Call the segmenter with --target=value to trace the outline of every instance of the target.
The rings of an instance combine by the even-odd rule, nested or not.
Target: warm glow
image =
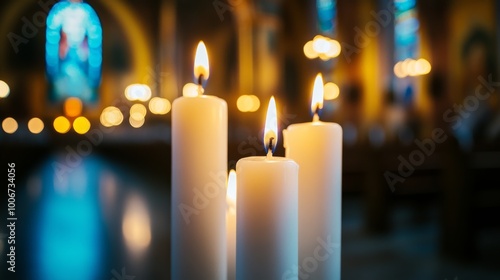
[[[193,83],[186,83],[183,88],[183,96],[188,97],[195,97],[199,95],[199,94],[201,90],[201,94],[203,94],[204,90],[203,88]]]
[[[329,58],[333,58],[338,56],[341,52],[341,47],[340,43],[336,40],[330,39],[332,40],[329,40],[330,47],[328,51],[325,53]]]
[[[415,68],[416,72],[422,75],[428,74],[431,70],[431,64],[426,59],[422,58],[421,58],[416,61]]]
[[[89,120],[86,118],[82,116],[76,118],[73,123],[73,129],[79,134],[83,134],[87,133],[90,129],[91,125]]]
[[[236,174],[235,170],[230,170],[228,177],[227,188],[227,193],[226,198],[229,210],[230,209],[236,210],[237,189],[237,185]]]
[[[140,104],[134,104],[130,109],[130,118],[135,119],[133,120],[139,121],[145,118],[147,111],[146,107],[144,105]]]
[[[324,85],[324,99],[327,100],[333,100],[337,98],[339,96],[340,92],[339,86],[332,82],[329,82]]]
[[[314,59],[314,58],[318,57],[318,55],[314,49],[313,47],[313,43],[312,41],[308,41],[304,46],[303,49],[305,56],[310,59]]]
[[[4,98],[8,96],[10,93],[10,88],[8,84],[4,81],[0,80],[0,98]]]
[[[68,132],[70,130],[71,126],[71,124],[67,118],[63,116],[59,116],[54,120],[53,125],[54,129],[59,133],[63,134]]]
[[[32,118],[28,123],[28,128],[31,133],[35,134],[39,134],[44,128],[44,124],[42,120],[38,118]]]
[[[101,124],[106,127],[116,126],[122,123],[123,119],[123,115],[121,111],[116,107],[112,106],[108,106],[110,107],[105,108],[101,114],[100,119]]]
[[[18,124],[16,120],[10,117],[7,118],[2,121],[2,127],[5,132],[9,134],[12,134],[16,132],[18,128]]]
[[[237,107],[239,111],[244,112],[253,112],[257,111],[260,107],[260,100],[257,96],[253,95],[241,95],[237,100]]]
[[[148,101],[151,97],[152,94],[149,86],[144,84],[132,84],[128,86],[127,86],[125,90],[125,97],[130,101]]]
[[[125,207],[125,211],[122,224],[122,230],[125,242],[129,250],[136,254],[142,253],[150,245],[151,239],[151,227],[150,216],[144,202],[138,196],[132,196],[128,201]]]
[[[318,53],[327,53],[330,49],[331,46],[329,42],[329,39],[323,36],[319,35],[318,35],[316,36],[315,36],[312,42],[313,42],[313,50]]]
[[[412,59],[408,58],[403,61],[397,62],[394,67],[394,74],[399,78],[404,78],[408,76],[419,76],[428,74],[431,70],[431,64],[425,59],[421,58],[417,60]]]
[[[204,80],[207,80],[209,77],[209,61],[206,47],[202,40],[200,41],[197,47],[195,58],[194,67],[194,75],[197,80],[198,80],[201,75]]]
[[[66,116],[69,117],[76,117],[80,115],[81,115],[83,106],[82,102],[79,98],[75,97],[70,97],[65,100],[64,105],[64,111]]]
[[[397,62],[394,67],[394,74],[399,78],[403,78],[407,76],[406,70],[404,68],[403,70],[403,65],[401,61],[399,62]]]
[[[315,78],[312,97],[311,104],[311,110],[313,114],[316,114],[317,110],[319,110],[323,108],[324,87],[323,82],[322,76],[319,72]]]
[[[129,121],[130,125],[134,128],[139,128],[143,126],[145,122],[145,118],[139,119],[135,119],[131,116],[129,119]]]
[[[157,97],[155,97],[150,100],[148,107],[152,114],[163,115],[168,113],[171,109],[171,104],[168,99]]]
[[[273,151],[268,151],[269,145],[271,138],[273,138],[272,143],[272,150],[274,151],[275,148],[277,144],[278,139],[278,135],[277,114],[276,105],[274,97],[272,96],[269,103],[267,113],[264,134],[264,144],[266,151],[267,152],[271,152]]]

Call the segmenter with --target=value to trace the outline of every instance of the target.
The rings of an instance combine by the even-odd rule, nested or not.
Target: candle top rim
[[[295,161],[289,158],[285,157],[277,156],[273,156],[270,158],[269,158],[266,156],[252,156],[248,157],[242,158],[237,162],[243,161],[252,162],[266,162],[270,163],[275,162],[287,162],[296,163]]]
[[[337,126],[341,127],[340,124],[333,122],[327,122],[320,120],[316,121],[314,121],[298,123],[291,124],[286,128],[289,129],[290,127],[305,126]]]

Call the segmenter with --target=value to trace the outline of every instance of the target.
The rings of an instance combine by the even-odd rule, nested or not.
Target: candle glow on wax
[[[323,107],[324,88],[322,76],[319,72],[315,79],[311,103],[311,110],[314,115],[313,120],[315,121],[319,121],[318,111],[322,109]]]
[[[235,170],[230,170],[228,177],[227,188],[227,197],[226,197],[228,208],[231,212],[231,210],[235,211],[236,209],[236,199],[237,195],[236,191],[236,174]]]
[[[273,96],[272,96],[269,103],[267,113],[264,134],[264,143],[266,151],[268,156],[272,156],[277,144],[278,139],[277,130],[278,132],[277,117],[277,113],[275,100]]]
[[[195,58],[194,67],[194,74],[195,78],[199,81],[199,85],[202,80],[202,79],[207,80],[209,77],[210,72],[209,69],[209,61],[206,47],[203,41],[200,41],[197,47]]]

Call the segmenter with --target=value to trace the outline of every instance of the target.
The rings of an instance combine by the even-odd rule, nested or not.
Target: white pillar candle
[[[227,277],[228,280],[236,280],[236,199],[237,191],[236,178],[236,173],[234,170],[230,170],[228,178],[227,197],[226,227],[227,247],[227,268],[228,272]]]
[[[309,123],[293,124],[283,131],[285,148],[287,157],[297,162],[300,167],[299,178],[299,279],[332,280],[339,280],[341,275],[341,201],[342,129],[339,124],[319,121],[317,111],[322,108],[323,96],[323,82],[319,74],[315,81],[313,93],[312,110],[314,114],[314,121]]]
[[[296,271],[298,259],[298,199],[297,195],[298,179],[298,165],[292,160],[286,158],[271,156],[277,142],[277,125],[276,106],[273,98],[271,98],[267,116],[264,143],[269,143],[269,148],[267,156],[257,157],[249,157],[239,160],[236,165],[237,179],[237,267],[236,271],[238,280],[253,280],[257,279],[268,280],[282,279],[289,270]]]
[[[228,129],[227,106],[225,101],[214,96],[202,95],[201,81],[209,77],[208,58],[204,45],[199,43],[195,63],[195,75],[199,82],[199,96],[184,96],[174,100],[172,108],[172,196],[171,275],[173,280],[215,280],[226,279],[227,271],[225,225],[226,200],[227,156],[227,133]],[[199,59],[200,55],[205,57]]]

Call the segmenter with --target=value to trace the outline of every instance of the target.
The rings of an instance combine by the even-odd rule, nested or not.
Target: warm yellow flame
[[[278,129],[277,120],[277,113],[275,100],[273,96],[272,96],[269,103],[267,113],[264,134],[264,145],[267,152],[268,152],[269,145],[271,138],[273,138],[272,143],[272,150],[273,148],[273,151],[277,144],[278,139],[278,135],[277,133]]]
[[[315,79],[311,103],[311,109],[313,114],[315,114],[317,110],[318,109],[322,109],[323,107],[324,88],[323,81],[321,73],[318,73]]]
[[[44,128],[44,124],[42,120],[38,118],[32,118],[28,123],[28,128],[31,133],[35,134],[39,134]]]
[[[229,209],[230,208],[236,209],[237,188],[236,186],[237,184],[236,178],[236,174],[235,170],[230,170],[228,177],[227,188],[227,194],[226,198]]]
[[[204,80],[207,80],[209,77],[209,61],[206,47],[202,40],[200,41],[197,47],[194,65],[194,74],[197,80],[202,74]]]

